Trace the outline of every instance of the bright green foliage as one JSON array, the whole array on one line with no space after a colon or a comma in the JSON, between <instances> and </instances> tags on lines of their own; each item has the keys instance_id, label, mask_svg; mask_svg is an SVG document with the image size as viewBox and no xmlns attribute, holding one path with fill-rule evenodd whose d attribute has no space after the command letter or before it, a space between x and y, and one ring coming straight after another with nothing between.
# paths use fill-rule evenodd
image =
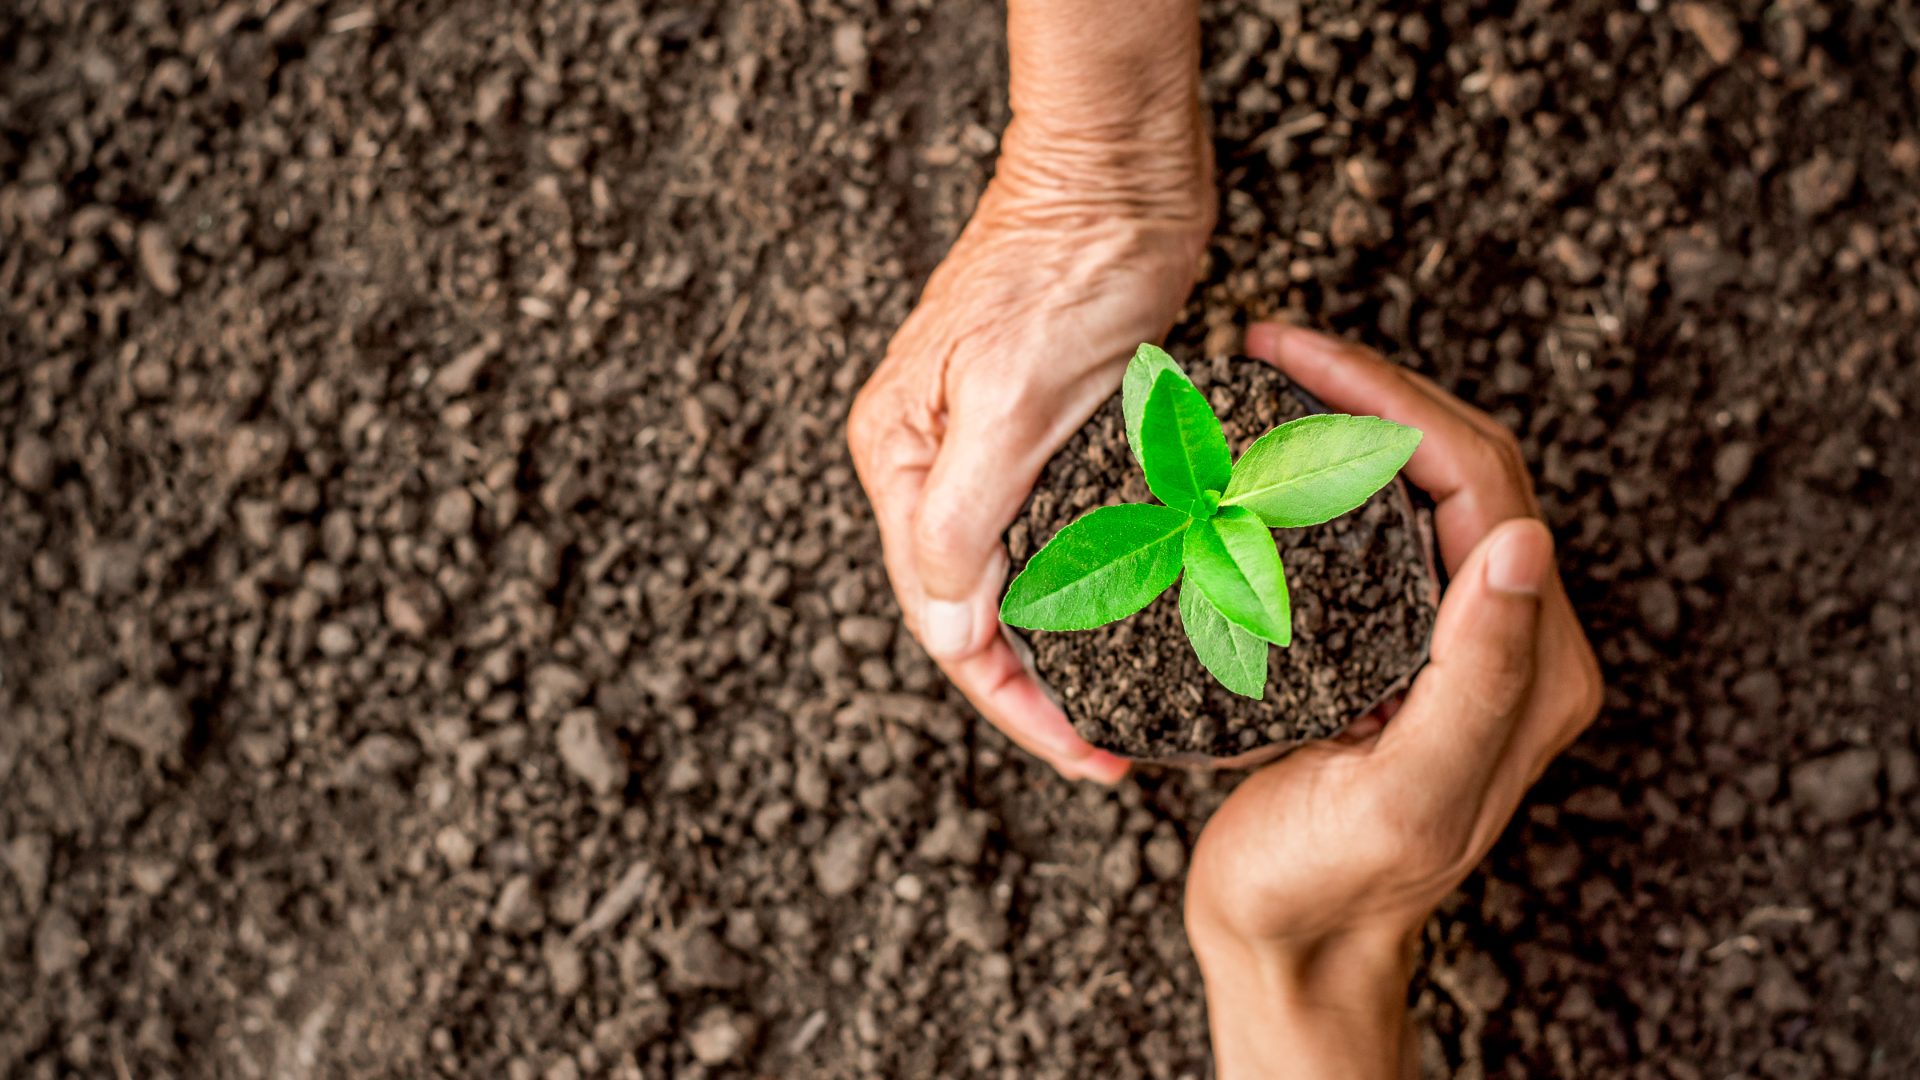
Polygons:
<instances>
[{"instance_id":1,"label":"bright green foliage","mask_svg":"<svg viewBox=\"0 0 1920 1080\"><path fill-rule=\"evenodd\" d=\"M1012 625L1059 630L1090 629L1138 612L1175 581L1181 570L1182 537L1193 521L1185 512L1164 506L1126 504L1099 508L1064 527L1014 581L1002 603L1002 619Z\"/></svg>"},{"instance_id":2,"label":"bright green foliage","mask_svg":"<svg viewBox=\"0 0 1920 1080\"><path fill-rule=\"evenodd\" d=\"M1305 417L1276 428L1255 441L1241 457L1221 498L1221 506L1245 506L1272 527L1301 527L1321 524L1356 508L1391 479L1410 458L1422 437L1418 430L1373 417L1326 414Z\"/></svg>"},{"instance_id":3,"label":"bright green foliage","mask_svg":"<svg viewBox=\"0 0 1920 1080\"><path fill-rule=\"evenodd\" d=\"M1163 372L1155 381L1143 413L1141 429L1142 463L1149 489L1164 504L1204 517L1201 507L1207 492L1213 492L1216 505L1231 479L1232 457L1220 426L1205 398L1185 377Z\"/></svg>"},{"instance_id":4,"label":"bright green foliage","mask_svg":"<svg viewBox=\"0 0 1920 1080\"><path fill-rule=\"evenodd\" d=\"M1164 372L1172 374L1182 381L1191 382L1184 372L1166 352L1157 346L1144 343L1139 346L1124 375L1122 405L1127 438L1137 461L1144 463L1141 436L1142 421L1149 395L1159 375Z\"/></svg>"},{"instance_id":5,"label":"bright green foliage","mask_svg":"<svg viewBox=\"0 0 1920 1080\"><path fill-rule=\"evenodd\" d=\"M1203 665L1231 691L1256 699L1264 695L1268 643L1284 646L1291 642L1290 602L1284 571L1270 528L1320 524L1360 506L1404 467L1422 437L1419 431L1375 417L1316 414L1267 431L1235 463L1212 408L1170 356L1154 345L1142 344L1124 376L1122 403L1128 441L1155 497L1166 505L1132 504L1099 508L1066 526L1035 554L1010 586L1000 610L1003 622L1028 629L1063 631L1098 627L1141 610L1186 571L1189 579L1178 595L1182 624Z\"/></svg>"},{"instance_id":6,"label":"bright green foliage","mask_svg":"<svg viewBox=\"0 0 1920 1080\"><path fill-rule=\"evenodd\" d=\"M1263 697L1268 671L1268 643L1226 619L1190 580L1179 588L1178 603L1183 627L1203 665L1230 691L1257 699Z\"/></svg>"},{"instance_id":7,"label":"bright green foliage","mask_svg":"<svg viewBox=\"0 0 1920 1080\"><path fill-rule=\"evenodd\" d=\"M1186 535L1183 562L1191 582L1225 618L1265 641L1285 647L1291 643L1290 607L1281 560L1269 529L1256 515L1242 507L1221 507L1213 518L1196 522Z\"/></svg>"}]
</instances>

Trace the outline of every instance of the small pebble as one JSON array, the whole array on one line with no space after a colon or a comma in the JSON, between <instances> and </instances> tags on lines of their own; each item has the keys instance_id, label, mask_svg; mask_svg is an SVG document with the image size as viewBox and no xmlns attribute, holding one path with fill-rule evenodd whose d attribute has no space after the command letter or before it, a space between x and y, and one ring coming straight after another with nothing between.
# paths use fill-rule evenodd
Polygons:
<instances>
[{"instance_id":1,"label":"small pebble","mask_svg":"<svg viewBox=\"0 0 1920 1080\"><path fill-rule=\"evenodd\" d=\"M1122 896L1130 892L1139 884L1141 875L1141 858L1140 845L1130 836L1123 836L1105 852L1101 860L1100 869L1101 875L1110 893L1116 896Z\"/></svg>"},{"instance_id":2,"label":"small pebble","mask_svg":"<svg viewBox=\"0 0 1920 1080\"><path fill-rule=\"evenodd\" d=\"M71 914L60 908L50 908L42 917L35 930L33 944L33 958L36 969L42 978L55 977L75 967L87 955L88 947L77 922Z\"/></svg>"},{"instance_id":3,"label":"small pebble","mask_svg":"<svg viewBox=\"0 0 1920 1080\"><path fill-rule=\"evenodd\" d=\"M383 610L387 623L403 635L417 639L424 638L440 620L444 607L438 592L432 585L424 582L415 582L387 589L383 603Z\"/></svg>"},{"instance_id":4,"label":"small pebble","mask_svg":"<svg viewBox=\"0 0 1920 1080\"><path fill-rule=\"evenodd\" d=\"M505 933L521 935L535 933L545 925L545 913L533 879L529 875L521 874L510 878L498 893L489 914L489 924L495 929Z\"/></svg>"},{"instance_id":5,"label":"small pebble","mask_svg":"<svg viewBox=\"0 0 1920 1080\"><path fill-rule=\"evenodd\" d=\"M317 644L322 654L332 659L342 659L353 654L358 646L351 627L338 622L329 622L322 626L316 638Z\"/></svg>"},{"instance_id":6,"label":"small pebble","mask_svg":"<svg viewBox=\"0 0 1920 1080\"><path fill-rule=\"evenodd\" d=\"M1857 181L1857 168L1852 160L1834 157L1822 148L1811 159L1789 172L1786 179L1789 195L1795 212L1803 218L1811 219L1823 216L1836 209L1851 193Z\"/></svg>"},{"instance_id":7,"label":"small pebble","mask_svg":"<svg viewBox=\"0 0 1920 1080\"><path fill-rule=\"evenodd\" d=\"M868 879L872 859L877 843L877 837L872 827L859 817L844 818L827 834L813 854L811 862L817 884L823 894L830 898L844 896L860 888Z\"/></svg>"},{"instance_id":8,"label":"small pebble","mask_svg":"<svg viewBox=\"0 0 1920 1080\"><path fill-rule=\"evenodd\" d=\"M1549 245L1549 252L1564 271L1569 282L1576 285L1587 284L1599 277L1605 266L1591 250L1574 238L1563 234L1555 238Z\"/></svg>"},{"instance_id":9,"label":"small pebble","mask_svg":"<svg viewBox=\"0 0 1920 1080\"><path fill-rule=\"evenodd\" d=\"M1735 441L1722 446L1716 453L1713 463L1713 471L1717 482L1723 493L1731 492L1745 482L1751 473L1757 456L1757 451L1753 443L1745 441Z\"/></svg>"},{"instance_id":10,"label":"small pebble","mask_svg":"<svg viewBox=\"0 0 1920 1080\"><path fill-rule=\"evenodd\" d=\"M563 997L571 997L581 989L585 982L586 971L584 960L579 950L562 938L552 938L543 948L543 957L554 993Z\"/></svg>"},{"instance_id":11,"label":"small pebble","mask_svg":"<svg viewBox=\"0 0 1920 1080\"><path fill-rule=\"evenodd\" d=\"M1503 72L1495 76L1489 86L1489 94L1495 108L1502 114L1513 119L1520 119L1538 106L1543 96L1545 84L1544 78L1537 72Z\"/></svg>"},{"instance_id":12,"label":"small pebble","mask_svg":"<svg viewBox=\"0 0 1920 1080\"><path fill-rule=\"evenodd\" d=\"M433 527L442 535L452 538L471 534L476 514L476 504L474 498L463 488L456 487L443 492L435 501L431 517Z\"/></svg>"},{"instance_id":13,"label":"small pebble","mask_svg":"<svg viewBox=\"0 0 1920 1080\"><path fill-rule=\"evenodd\" d=\"M164 296L171 297L179 293L181 286L177 251L170 233L163 225L151 222L140 225L136 238L137 255L142 272L153 287Z\"/></svg>"},{"instance_id":14,"label":"small pebble","mask_svg":"<svg viewBox=\"0 0 1920 1080\"><path fill-rule=\"evenodd\" d=\"M157 685L142 685L130 681L122 683L109 693L101 704L103 727L107 734L135 748L147 764L178 763L192 728L192 719L183 700L170 688Z\"/></svg>"},{"instance_id":15,"label":"small pebble","mask_svg":"<svg viewBox=\"0 0 1920 1080\"><path fill-rule=\"evenodd\" d=\"M1638 591L1637 602L1642 622L1650 635L1659 640L1670 640L1679 630L1681 615L1680 600L1672 585L1660 578L1642 583Z\"/></svg>"},{"instance_id":16,"label":"small pebble","mask_svg":"<svg viewBox=\"0 0 1920 1080\"><path fill-rule=\"evenodd\" d=\"M1789 770L1788 785L1794 805L1804 818L1816 826L1840 825L1874 809L1880 804L1879 776L1883 765L1880 752L1871 748L1855 747L1796 764Z\"/></svg>"},{"instance_id":17,"label":"small pebble","mask_svg":"<svg viewBox=\"0 0 1920 1080\"><path fill-rule=\"evenodd\" d=\"M616 743L602 728L597 714L592 709L573 709L565 714L556 731L556 741L559 754L565 766L597 796L606 796L625 787L629 771L627 760Z\"/></svg>"},{"instance_id":18,"label":"small pebble","mask_svg":"<svg viewBox=\"0 0 1920 1080\"><path fill-rule=\"evenodd\" d=\"M653 944L667 961L669 970L676 984L689 989L732 990L744 985L748 976L748 967L740 958L726 947L710 930L696 927L658 936Z\"/></svg>"},{"instance_id":19,"label":"small pebble","mask_svg":"<svg viewBox=\"0 0 1920 1080\"><path fill-rule=\"evenodd\" d=\"M1717 5L1704 2L1679 3L1673 10L1676 21L1697 39L1703 49L1716 66L1725 67L1739 54L1742 42L1739 26L1733 15Z\"/></svg>"},{"instance_id":20,"label":"small pebble","mask_svg":"<svg viewBox=\"0 0 1920 1080\"><path fill-rule=\"evenodd\" d=\"M747 1046L749 1039L743 1023L732 1011L722 1006L715 1006L702 1013L693 1023L687 1035L689 1047L698 1061L709 1066L720 1066L734 1061Z\"/></svg>"},{"instance_id":21,"label":"small pebble","mask_svg":"<svg viewBox=\"0 0 1920 1080\"><path fill-rule=\"evenodd\" d=\"M1187 853L1185 845L1172 827L1164 824L1157 827L1145 846L1144 853L1146 865L1156 880L1167 882L1179 880L1185 869Z\"/></svg>"},{"instance_id":22,"label":"small pebble","mask_svg":"<svg viewBox=\"0 0 1920 1080\"><path fill-rule=\"evenodd\" d=\"M857 22L847 21L836 26L831 39L831 48L836 63L843 68L863 68L869 60L864 28Z\"/></svg>"},{"instance_id":23,"label":"small pebble","mask_svg":"<svg viewBox=\"0 0 1920 1080\"><path fill-rule=\"evenodd\" d=\"M982 892L972 886L959 886L949 894L945 917L948 933L955 939L978 952L992 952L1004 947L1008 937L1008 925L1004 916L993 910Z\"/></svg>"},{"instance_id":24,"label":"small pebble","mask_svg":"<svg viewBox=\"0 0 1920 1080\"><path fill-rule=\"evenodd\" d=\"M34 494L45 492L51 485L55 467L52 448L46 440L30 434L16 440L8 464L8 475L21 490Z\"/></svg>"},{"instance_id":25,"label":"small pebble","mask_svg":"<svg viewBox=\"0 0 1920 1080\"><path fill-rule=\"evenodd\" d=\"M891 648L898 624L896 620L873 616L851 616L840 620L837 626L838 638L849 647L867 654L884 654Z\"/></svg>"}]
</instances>

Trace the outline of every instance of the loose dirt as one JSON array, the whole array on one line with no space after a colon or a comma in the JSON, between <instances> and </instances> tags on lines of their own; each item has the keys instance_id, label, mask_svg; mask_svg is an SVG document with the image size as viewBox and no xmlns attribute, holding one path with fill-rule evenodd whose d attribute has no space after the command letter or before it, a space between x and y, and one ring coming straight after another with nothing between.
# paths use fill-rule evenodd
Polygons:
<instances>
[{"instance_id":1,"label":"loose dirt","mask_svg":"<svg viewBox=\"0 0 1920 1080\"><path fill-rule=\"evenodd\" d=\"M1180 931L1180 881L1192 839L1233 778L1151 773L1115 792L1063 785L976 721L900 629L840 431L849 401L988 177L1006 106L997 14L970 4L805 0L645 4L23 0L0 18L0 1066L6 1076L1203 1076L1206 1054L1198 978ZM1206 72L1224 200L1205 278L1170 344L1177 356L1226 355L1249 317L1280 312L1368 342L1423 370L1519 431L1612 689L1600 724L1548 773L1492 856L1427 928L1417 1002L1430 1076L1907 1077L1920 1073L1920 772L1914 740L1920 565L1920 123L1920 9L1910 0L1685 3L1251 0L1206 6Z\"/></svg>"},{"instance_id":2,"label":"loose dirt","mask_svg":"<svg viewBox=\"0 0 1920 1080\"><path fill-rule=\"evenodd\" d=\"M1336 733L1404 686L1425 658L1439 581L1431 556L1431 515L1417 512L1405 486L1395 484L1349 514L1319 528L1275 530L1293 605L1294 642L1286 649L1268 649L1268 687L1259 701L1230 692L1205 670L1183 633L1177 598L1184 581L1127 619L1086 632L1022 634L1034 653L1035 669L1083 736L1094 744L1134 758L1176 760L1230 759L1257 751L1271 753ZM1051 461L1007 539L1012 565L1021 566L1060 529L1098 506L1153 501L1126 440L1120 400L1117 394ZM1286 377L1258 360L1218 358L1184 365L1214 408L1236 457L1264 432L1316 409L1293 394Z\"/></svg>"}]
</instances>

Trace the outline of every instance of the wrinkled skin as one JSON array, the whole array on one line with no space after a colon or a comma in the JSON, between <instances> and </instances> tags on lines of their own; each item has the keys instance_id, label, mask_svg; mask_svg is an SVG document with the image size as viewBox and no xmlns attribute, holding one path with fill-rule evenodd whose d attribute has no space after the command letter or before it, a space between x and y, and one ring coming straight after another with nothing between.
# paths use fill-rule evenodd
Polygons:
<instances>
[{"instance_id":1,"label":"wrinkled skin","mask_svg":"<svg viewBox=\"0 0 1920 1080\"><path fill-rule=\"evenodd\" d=\"M880 524L887 570L909 630L989 721L1070 778L1118 782L1128 763L1084 743L1022 665L996 617L1009 566L1002 538L1049 458L1118 387L1125 360L1140 342L1160 340L1189 292L1214 216L1213 171L1198 100L1199 45L1196 0L1008 0L1011 111L994 180L854 406L847 429L854 462ZM1442 601L1428 664L1397 711L1336 741L1307 746L1247 778L1208 824L1191 860L1186 926L1205 979L1218 1076L1384 1078L1407 1074L1415 1060L1404 1024L1412 939L1433 909L1484 856L1546 764L1594 718L1601 696L1597 666L1553 567L1553 550L1513 436L1427 381L1360 348L1296 328L1255 325L1246 345L1337 410L1387 417L1426 433L1406 476L1437 499L1436 528L1452 581Z\"/></svg>"},{"instance_id":2,"label":"wrinkled skin","mask_svg":"<svg viewBox=\"0 0 1920 1080\"><path fill-rule=\"evenodd\" d=\"M988 720L1069 777L1116 781L1127 763L1084 743L1022 665L1002 632L997 611L1009 567L1002 539L1051 455L1117 390L1126 360L1141 342L1161 339L1191 288L1214 214L1204 143L1194 143L1191 168L1175 168L1147 148L1083 150L1066 137L1031 135L1017 123L1009 129L1000 168L972 217L855 403L848 427L854 462L880 524L887 569L908 628ZM1126 163L1141 156L1157 164L1149 169Z\"/></svg>"}]
</instances>

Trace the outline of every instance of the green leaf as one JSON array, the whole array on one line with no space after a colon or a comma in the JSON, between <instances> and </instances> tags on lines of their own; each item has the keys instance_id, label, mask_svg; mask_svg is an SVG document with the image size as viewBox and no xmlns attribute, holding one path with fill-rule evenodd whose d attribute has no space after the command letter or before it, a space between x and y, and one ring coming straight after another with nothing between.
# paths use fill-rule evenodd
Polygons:
<instances>
[{"instance_id":1,"label":"green leaf","mask_svg":"<svg viewBox=\"0 0 1920 1080\"><path fill-rule=\"evenodd\" d=\"M1204 518L1212 511L1204 496L1207 491L1219 493L1230 480L1232 457L1220 425L1203 395L1189 382L1175 373L1163 372L1156 378L1142 417L1140 451L1148 487L1162 503Z\"/></svg>"},{"instance_id":2,"label":"green leaf","mask_svg":"<svg viewBox=\"0 0 1920 1080\"><path fill-rule=\"evenodd\" d=\"M1231 692L1257 700L1263 698L1268 674L1268 643L1226 619L1190 579L1180 587L1178 602L1183 627L1203 666Z\"/></svg>"},{"instance_id":3,"label":"green leaf","mask_svg":"<svg viewBox=\"0 0 1920 1080\"><path fill-rule=\"evenodd\" d=\"M1296 419L1262 435L1233 466L1231 480L1221 499L1221 506L1242 506L1254 512L1270 527L1299 527L1319 524L1359 507L1375 492L1388 483L1409 460L1423 435L1418 430L1376 417L1324 414Z\"/></svg>"},{"instance_id":4,"label":"green leaf","mask_svg":"<svg viewBox=\"0 0 1920 1080\"><path fill-rule=\"evenodd\" d=\"M1183 561L1190 580L1225 618L1263 640L1285 647L1291 641L1290 608L1282 564L1269 528L1247 508L1222 506L1216 516L1206 521L1196 521L1185 537Z\"/></svg>"},{"instance_id":5,"label":"green leaf","mask_svg":"<svg viewBox=\"0 0 1920 1080\"><path fill-rule=\"evenodd\" d=\"M1123 379L1122 402L1127 439L1137 461L1144 463L1141 438L1141 425L1149 395L1161 373L1170 372L1187 382L1188 377L1171 356L1162 349L1150 343L1142 343L1129 363Z\"/></svg>"},{"instance_id":6,"label":"green leaf","mask_svg":"<svg viewBox=\"0 0 1920 1080\"><path fill-rule=\"evenodd\" d=\"M1177 580L1182 561L1182 535L1193 520L1180 510L1148 504L1125 504L1098 508L1064 527L1036 553L1013 581L1001 605L1001 621L1013 626L1054 631L1091 629L1138 612Z\"/></svg>"}]
</instances>

